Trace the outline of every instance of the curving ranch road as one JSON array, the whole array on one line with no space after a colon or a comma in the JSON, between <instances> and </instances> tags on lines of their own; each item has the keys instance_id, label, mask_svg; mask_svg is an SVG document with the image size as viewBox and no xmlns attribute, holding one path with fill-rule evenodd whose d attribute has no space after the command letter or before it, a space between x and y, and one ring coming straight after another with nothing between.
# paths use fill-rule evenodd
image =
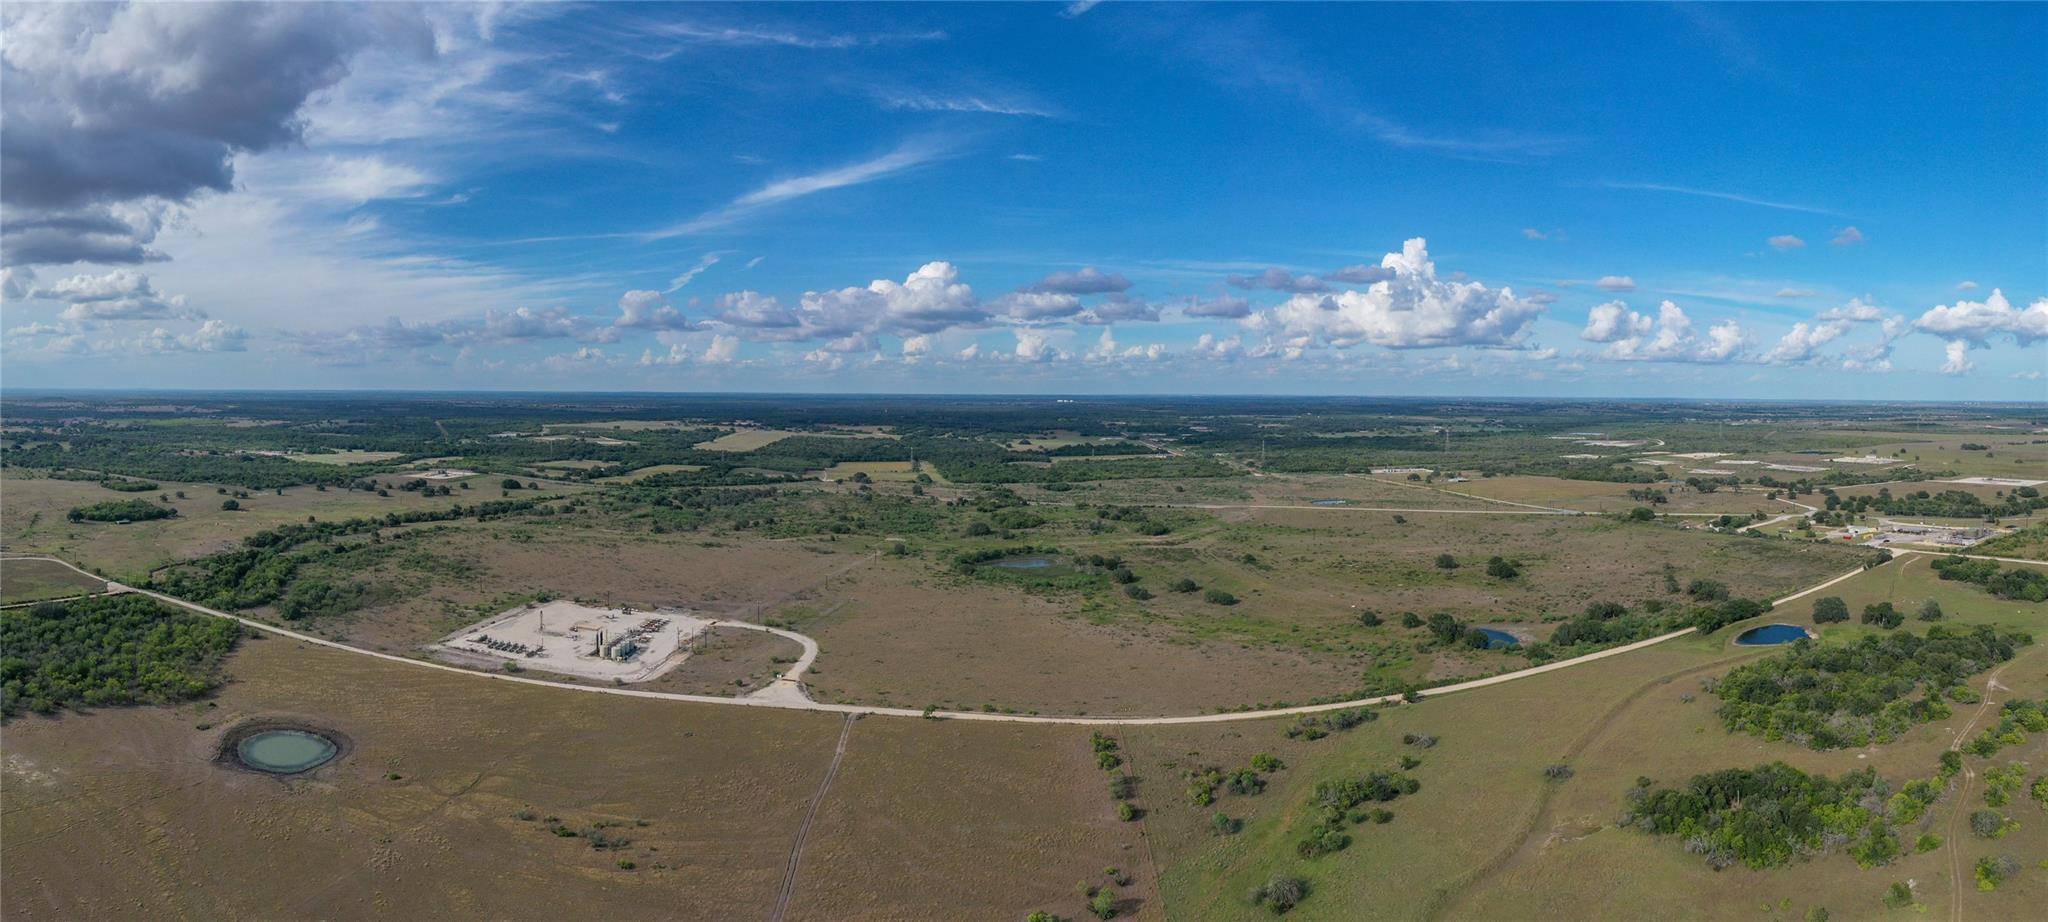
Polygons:
<instances>
[{"instance_id":1,"label":"curving ranch road","mask_svg":"<svg viewBox=\"0 0 2048 922\"><path fill-rule=\"evenodd\" d=\"M924 711L906 708L827 703L810 700L802 689L802 678L819 652L815 640L799 633L745 622L721 621L722 625L759 630L794 640L804 646L804 656L770 686L745 697L728 697L573 684L504 673L486 672L361 648L227 613L159 592L108 581L108 592L134 592L201 614L231 620L260 631L323 647L420 668L434 669L475 678L579 692L716 705L816 711L842 714L1020 723L1095 726L1118 726L1220 723L1319 713L1400 701L1404 696L1397 694L1312 705L1194 715L1105 717L1027 715L964 711ZM1629 644L1525 669L1418 691L1420 696L1430 697L1497 685L1628 653L1693 633L1692 627ZM1780 606L1867 572L1860 567L1774 601ZM58 557L23 556L12 558L53 561L94 579L102 578Z\"/></svg>"}]
</instances>

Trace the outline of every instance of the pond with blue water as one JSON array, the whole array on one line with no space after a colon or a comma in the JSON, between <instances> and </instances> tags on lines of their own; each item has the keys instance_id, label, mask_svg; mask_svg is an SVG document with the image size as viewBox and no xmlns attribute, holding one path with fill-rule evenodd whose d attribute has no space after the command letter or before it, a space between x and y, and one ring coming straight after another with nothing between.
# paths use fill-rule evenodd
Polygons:
<instances>
[{"instance_id":1,"label":"pond with blue water","mask_svg":"<svg viewBox=\"0 0 2048 922\"><path fill-rule=\"evenodd\" d=\"M991 562L987 565L1003 569L1016 570L1033 570L1049 568L1057 563L1056 559L1048 556L1019 556L998 559Z\"/></svg>"},{"instance_id":2,"label":"pond with blue water","mask_svg":"<svg viewBox=\"0 0 2048 922\"><path fill-rule=\"evenodd\" d=\"M1519 638L1508 632L1487 628L1478 628L1480 632L1485 635L1488 641L1487 649L1498 649L1515 646L1519 646L1522 642Z\"/></svg>"},{"instance_id":3,"label":"pond with blue water","mask_svg":"<svg viewBox=\"0 0 2048 922\"><path fill-rule=\"evenodd\" d=\"M1786 624L1771 624L1752 628L1741 633L1734 642L1739 645L1778 645L1793 642L1810 636L1806 630L1798 626Z\"/></svg>"},{"instance_id":4,"label":"pond with blue water","mask_svg":"<svg viewBox=\"0 0 2048 922\"><path fill-rule=\"evenodd\" d=\"M337 743L317 733L294 729L274 729L255 733L240 740L234 750L237 761L249 768L273 774L294 774L310 770L332 759L340 751Z\"/></svg>"}]
</instances>

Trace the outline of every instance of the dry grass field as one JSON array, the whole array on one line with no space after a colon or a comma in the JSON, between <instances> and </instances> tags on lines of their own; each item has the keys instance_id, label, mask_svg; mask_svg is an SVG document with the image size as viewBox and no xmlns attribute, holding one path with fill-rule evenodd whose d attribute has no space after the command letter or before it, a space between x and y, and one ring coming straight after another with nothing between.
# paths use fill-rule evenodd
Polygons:
<instances>
[{"instance_id":1,"label":"dry grass field","mask_svg":"<svg viewBox=\"0 0 2048 922\"><path fill-rule=\"evenodd\" d=\"M840 462L822 471L822 479L834 481L850 480L858 473L866 473L874 482L891 482L906 483L915 481L919 473L925 474L935 483L943 485L950 483L935 466L927 464L921 466L919 470L913 471L911 461L871 461L867 462Z\"/></svg>"},{"instance_id":2,"label":"dry grass field","mask_svg":"<svg viewBox=\"0 0 2048 922\"><path fill-rule=\"evenodd\" d=\"M338 465L368 464L394 460L404 456L404 452L356 450L318 453L294 453L284 456L291 460Z\"/></svg>"},{"instance_id":3,"label":"dry grass field","mask_svg":"<svg viewBox=\"0 0 2048 922\"><path fill-rule=\"evenodd\" d=\"M1366 663L1354 655L1320 656L1292 650L1224 643L1192 643L1168 626L1137 623L1099 624L1076 604L930 573L920 563L882 561L849 575L820 596L844 604L820 610L809 604L782 610L794 627L818 640L822 651L808 684L817 699L916 707L938 704L973 710L987 706L1045 713L1080 714L1198 713L1217 707L1305 697L1351 686Z\"/></svg>"},{"instance_id":4,"label":"dry grass field","mask_svg":"<svg viewBox=\"0 0 2048 922\"><path fill-rule=\"evenodd\" d=\"M50 561L17 559L0 559L0 604L13 604L66 597L102 591L107 587L104 581L81 576L69 568Z\"/></svg>"},{"instance_id":5,"label":"dry grass field","mask_svg":"<svg viewBox=\"0 0 2048 922\"><path fill-rule=\"evenodd\" d=\"M538 595L589 601L603 606L684 607L754 621L775 606L803 597L841 572L865 565L868 552L852 547L756 540L733 541L621 531L557 518L519 524L487 523L440 529L366 571L333 574L386 588L375 605L312 626L320 633L374 649L399 651L431 642L460 627Z\"/></svg>"},{"instance_id":6,"label":"dry grass field","mask_svg":"<svg viewBox=\"0 0 2048 922\"><path fill-rule=\"evenodd\" d=\"M1445 488L1492 498L1591 512L1623 512L1639 506L1649 506L1658 512L1710 513L1743 515L1758 510L1773 515L1796 511L1797 507L1767 499L1768 489L1752 485L1737 487L1722 486L1711 493L1703 493L1687 487L1574 480L1548 477L1520 475L1473 479L1463 484L1447 484ZM1653 488L1670 493L1667 503L1653 505L1630 497L1627 491ZM1679 481L1688 476L1682 466L1674 469Z\"/></svg>"},{"instance_id":7,"label":"dry grass field","mask_svg":"<svg viewBox=\"0 0 2048 922\"><path fill-rule=\"evenodd\" d=\"M727 627L713 627L693 644L694 650L682 664L659 678L638 686L652 690L677 693L740 696L768 685L801 655L802 647L794 641L758 630Z\"/></svg>"},{"instance_id":8,"label":"dry grass field","mask_svg":"<svg viewBox=\"0 0 2048 922\"><path fill-rule=\"evenodd\" d=\"M601 917L627 919L729 919L767 916L800 823L831 759L842 721L837 716L691 705L524 687L391 664L278 639L250 641L228 664L233 680L209 705L134 709L9 722L4 766L8 799L0 817L8 876L0 910L8 919L165 918ZM1113 820L1083 733L1073 728L991 728L879 718L854 724L844 765L822 801L790 909L791 919L1018 918L1039 907L1072 917L1082 909L1072 884L1112 864L1137 868L1135 827ZM293 718L347 734L353 750L306 777L283 781L214 765L214 743L238 719ZM549 833L553 822L585 834L600 821L632 841L615 851Z\"/></svg>"}]
</instances>

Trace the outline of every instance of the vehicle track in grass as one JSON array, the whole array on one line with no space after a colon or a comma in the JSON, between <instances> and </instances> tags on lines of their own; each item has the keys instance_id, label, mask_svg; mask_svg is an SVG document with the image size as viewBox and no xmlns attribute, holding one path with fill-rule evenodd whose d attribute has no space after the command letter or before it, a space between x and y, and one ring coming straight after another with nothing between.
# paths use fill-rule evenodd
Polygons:
<instances>
[{"instance_id":1,"label":"vehicle track in grass","mask_svg":"<svg viewBox=\"0 0 2048 922\"><path fill-rule=\"evenodd\" d=\"M852 729L860 715L849 713L844 718L833 756L799 826L786 861L782 880L778 888L776 901L769 916L770 922L783 922L796 889L804 846L817 814L843 761Z\"/></svg>"}]
</instances>

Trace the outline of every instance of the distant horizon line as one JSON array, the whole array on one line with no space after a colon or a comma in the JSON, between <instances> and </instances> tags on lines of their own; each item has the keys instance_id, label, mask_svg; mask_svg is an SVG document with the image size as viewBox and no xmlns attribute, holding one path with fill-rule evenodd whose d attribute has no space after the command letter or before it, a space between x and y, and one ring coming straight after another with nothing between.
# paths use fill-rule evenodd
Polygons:
<instances>
[{"instance_id":1,"label":"distant horizon line","mask_svg":"<svg viewBox=\"0 0 2048 922\"><path fill-rule=\"evenodd\" d=\"M169 394L204 395L382 395L526 397L755 398L782 397L857 399L927 398L938 399L1139 401L1143 400L1352 400L1542 402L1565 403L1690 403L1820 405L2015 406L2048 408L2048 399L1878 399L1762 397L1555 396L1374 394L1143 393L982 393L924 392L718 391L461 389L350 387L243 387L215 388L141 387L25 387L0 388L0 402L21 395L146 395Z\"/></svg>"}]
</instances>

